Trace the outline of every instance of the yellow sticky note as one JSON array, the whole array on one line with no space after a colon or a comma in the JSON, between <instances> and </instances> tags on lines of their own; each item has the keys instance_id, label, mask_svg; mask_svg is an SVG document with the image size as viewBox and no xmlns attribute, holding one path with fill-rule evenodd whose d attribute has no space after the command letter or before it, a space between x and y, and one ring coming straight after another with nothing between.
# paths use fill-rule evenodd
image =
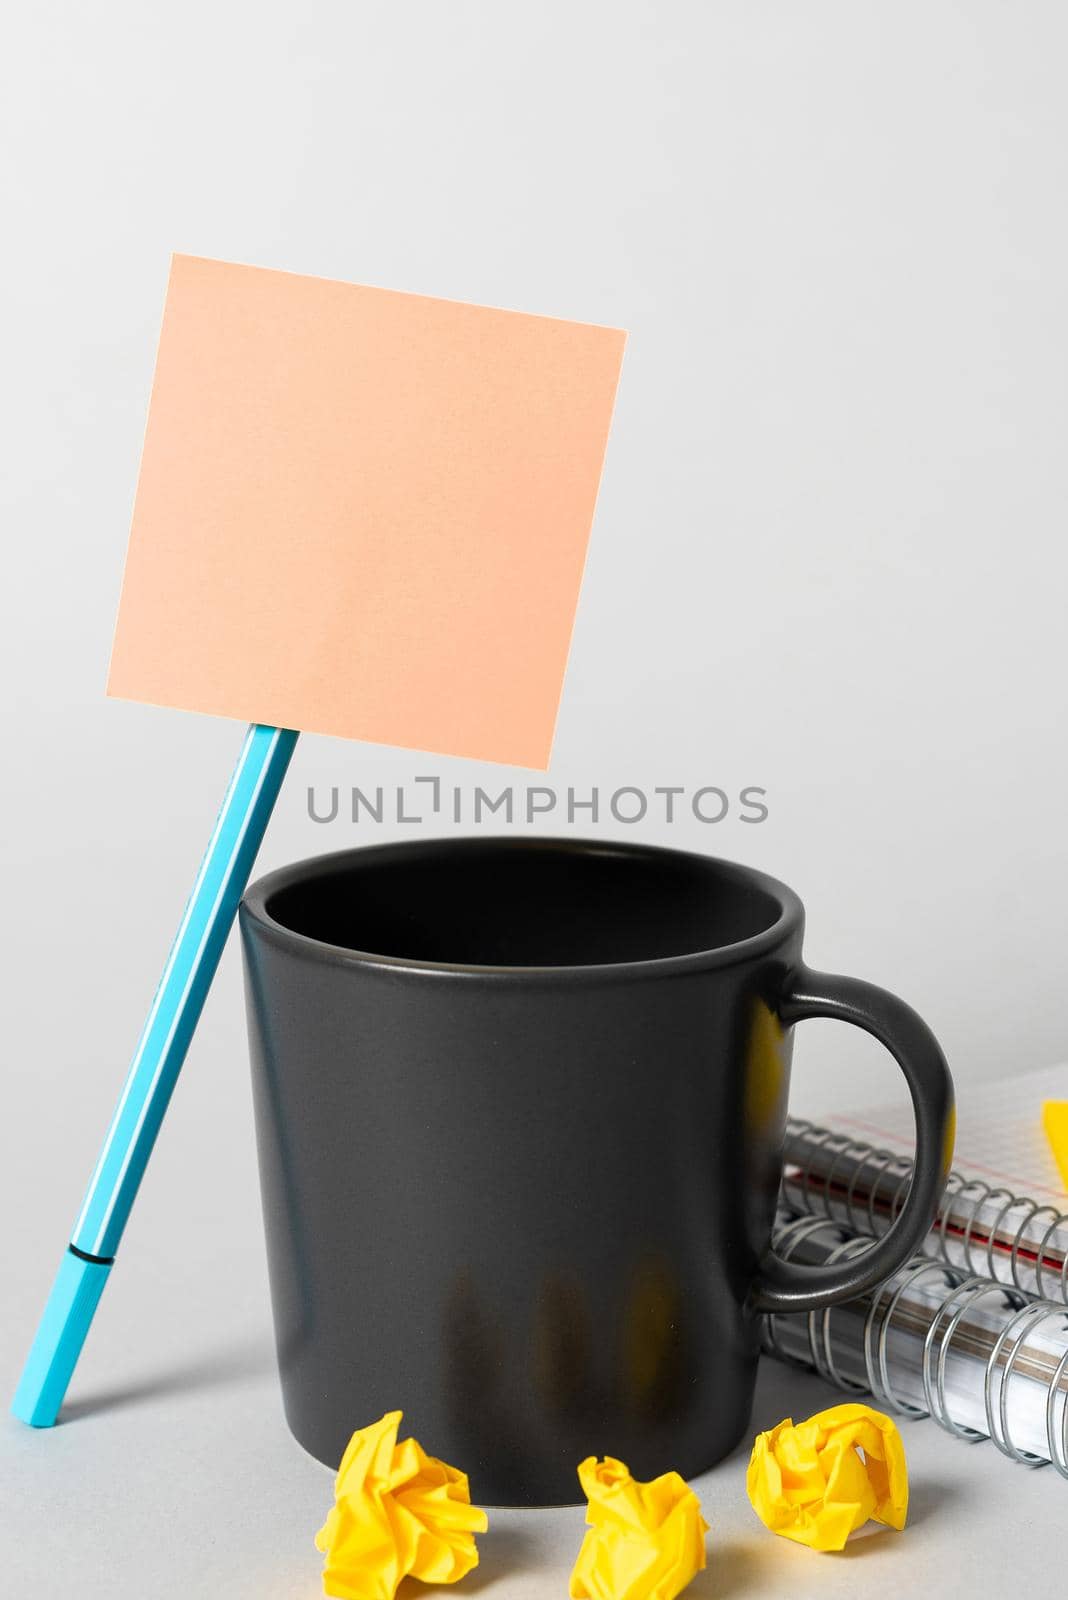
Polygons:
<instances>
[{"instance_id":1,"label":"yellow sticky note","mask_svg":"<svg viewBox=\"0 0 1068 1600\"><path fill-rule=\"evenodd\" d=\"M1066 1192L1068 1192L1068 1101L1044 1101L1042 1119L1044 1131L1056 1162L1061 1180Z\"/></svg>"},{"instance_id":2,"label":"yellow sticky note","mask_svg":"<svg viewBox=\"0 0 1068 1600\"><path fill-rule=\"evenodd\" d=\"M424 1452L415 1439L396 1440L402 1413L395 1411L353 1435L340 1465L335 1487L335 1504L315 1539L326 1558L323 1576L323 1594L342 1600L392 1600L406 1575L434 1584L455 1583L479 1564L474 1534L485 1531L489 1523L485 1511L471 1505L467 1475Z\"/></svg>"},{"instance_id":3,"label":"yellow sticky note","mask_svg":"<svg viewBox=\"0 0 1068 1600\"><path fill-rule=\"evenodd\" d=\"M588 1500L588 1529L571 1576L569 1590L571 1600L673 1600L706 1565L705 1536L708 1530L695 1495L678 1473L669 1472L647 1483L636 1482L623 1462L607 1456L602 1462L590 1456L577 1468L580 1482Z\"/></svg>"},{"instance_id":4,"label":"yellow sticky note","mask_svg":"<svg viewBox=\"0 0 1068 1600\"><path fill-rule=\"evenodd\" d=\"M841 1551L851 1533L871 1519L899 1530L905 1527L908 1502L907 1470L903 1444L895 1423L885 1415L861 1404L844 1404L819 1413L795 1426L790 1418L756 1438L747 1474L747 1490L755 1512L771 1531L820 1551Z\"/></svg>"}]
</instances>

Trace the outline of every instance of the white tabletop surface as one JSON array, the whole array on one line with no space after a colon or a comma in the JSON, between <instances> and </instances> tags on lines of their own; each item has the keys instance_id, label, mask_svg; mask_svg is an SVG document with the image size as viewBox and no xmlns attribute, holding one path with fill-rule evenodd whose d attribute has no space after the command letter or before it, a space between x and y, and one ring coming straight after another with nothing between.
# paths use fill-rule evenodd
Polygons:
<instances>
[{"instance_id":1,"label":"white tabletop surface","mask_svg":"<svg viewBox=\"0 0 1068 1600\"><path fill-rule=\"evenodd\" d=\"M282 1417L273 1353L235 960L230 952L57 1428L35 1432L4 1416L0 1428L0 1591L20 1597L230 1597L234 1600L310 1600L320 1592L320 1559L311 1541L331 1501L331 1474L293 1442ZM1049 1468L1033 1472L1005 1460L991 1443L965 1446L926 1421L903 1424L911 1481L910 1523L903 1535L884 1529L854 1540L842 1556L819 1555L767 1534L751 1510L744 1491L746 1448L695 1483L709 1525L708 1567L688 1592L695 1597L856 1594L859 1585L917 1595L962 1596L1049 1587L1068 1523L1068 1485ZM5 1254L6 1310L0 1326L0 1387L11 1393L89 1164L110 1076L101 1052L89 1045L86 1069L44 1150L4 1129L3 1181L15 1230ZM584 1526L579 1509L493 1512L479 1567L455 1592L531 1600L563 1596ZM752 1430L834 1403L834 1392L799 1371L763 1362ZM38 1063L31 1093L41 1118L49 1114L48 1070ZM194 1253L180 1247L189 1232L201 1242ZM413 1600L423 1586L409 1583L403 1600Z\"/></svg>"}]
</instances>

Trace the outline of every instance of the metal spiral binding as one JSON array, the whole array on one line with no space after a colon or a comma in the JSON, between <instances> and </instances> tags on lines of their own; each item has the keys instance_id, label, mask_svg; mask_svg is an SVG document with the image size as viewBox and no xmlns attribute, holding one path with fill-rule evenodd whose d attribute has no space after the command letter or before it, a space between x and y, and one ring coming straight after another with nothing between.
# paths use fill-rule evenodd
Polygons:
<instances>
[{"instance_id":1,"label":"metal spiral binding","mask_svg":"<svg viewBox=\"0 0 1068 1600\"><path fill-rule=\"evenodd\" d=\"M869 1386L848 1379L838 1371L831 1346L829 1322L831 1307L805 1314L811 1360L803 1365L813 1367L821 1377L844 1390L861 1393L866 1392ZM816 1217L805 1217L790 1223L775 1234L775 1249L782 1258L788 1260L805 1239L818 1236L828 1225L827 1220ZM865 1238L845 1238L835 1245L825 1258L828 1264L862 1253L871 1247L872 1240ZM799 1364L778 1345L775 1332L779 1320L775 1315L764 1320L763 1343L766 1351L791 1364Z\"/></svg>"},{"instance_id":2,"label":"metal spiral binding","mask_svg":"<svg viewBox=\"0 0 1068 1600\"><path fill-rule=\"evenodd\" d=\"M1004 1286L1068 1304L1068 1251L1051 1252L1051 1241L1059 1229L1068 1232L1068 1213L1003 1188L951 1171L925 1253L957 1272L962 1265L952 1259L951 1250L960 1252L966 1274L990 1278ZM853 1232L872 1238L884 1234L895 1220L907 1196L913 1164L908 1157L792 1117L786 1124L787 1163L792 1179L802 1192L808 1214L839 1223L831 1205L836 1202ZM1034 1285L1023 1283L1021 1253L1028 1231L1042 1216L1050 1220L1040 1239L1027 1245ZM977 1219L984 1206L1000 1206L981 1239L976 1236ZM784 1202L791 1211L799 1208L795 1189L784 1191ZM1004 1231L1007 1217L1018 1210L1022 1214L1012 1231ZM997 1274L995 1251L1009 1274L1009 1284ZM867 1175L867 1195L857 1195L861 1174ZM814 1157L822 1151L830 1160L816 1169ZM947 1231L951 1221L960 1230L951 1240ZM1060 1265L1052 1268L1049 1262L1060 1257ZM877 1215L877 1204L886 1210Z\"/></svg>"},{"instance_id":3,"label":"metal spiral binding","mask_svg":"<svg viewBox=\"0 0 1068 1600\"><path fill-rule=\"evenodd\" d=\"M788 1314L778 1313L765 1317L762 1338L764 1351L792 1364L810 1368L837 1387L850 1392L868 1392L885 1408L912 1417L930 1417L953 1436L973 1443L988 1438L1010 1459L1028 1466L1045 1465L1047 1460L1015 1445L1010 1434L1007 1387L1028 1334L1053 1317L1064 1325L1068 1316L1065 1306L1035 1299L1010 1285L975 1276L948 1262L917 1255L875 1292L853 1303L867 1308L861 1336L865 1383L844 1375L834 1353L830 1320L832 1307L788 1319L805 1324L808 1356L800 1359L783 1347L778 1332ZM951 1417L946 1390L946 1363L955 1335L976 1303L991 1295L1007 1305L1007 1321L997 1334L985 1363L984 1396L987 1431L966 1427ZM925 1405L919 1406L893 1392L887 1344L902 1300L924 1279L941 1277L946 1291L934 1311L923 1342L921 1374ZM870 1250L873 1239L847 1236L840 1222L820 1216L802 1216L776 1227L774 1248L788 1260L807 1242L818 1245L820 1262L832 1263ZM1068 1396L1058 1410L1057 1397L1068 1388L1068 1350L1051 1378L1044 1412L1050 1461L1061 1475L1068 1478Z\"/></svg>"}]
</instances>

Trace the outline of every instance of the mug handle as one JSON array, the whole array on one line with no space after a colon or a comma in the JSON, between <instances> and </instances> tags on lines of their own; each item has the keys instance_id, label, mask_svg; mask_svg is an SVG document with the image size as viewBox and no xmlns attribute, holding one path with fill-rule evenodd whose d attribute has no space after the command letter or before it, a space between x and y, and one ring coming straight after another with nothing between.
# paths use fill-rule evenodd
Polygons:
<instances>
[{"instance_id":1,"label":"mug handle","mask_svg":"<svg viewBox=\"0 0 1068 1600\"><path fill-rule=\"evenodd\" d=\"M865 981L812 971L801 964L790 973L777 1007L780 1020L787 1027L807 1018L832 1018L852 1023L876 1037L893 1055L906 1078L911 1095L916 1127L916 1156L906 1201L887 1233L867 1251L829 1265L804 1265L781 1258L770 1248L761 1261L748 1303L757 1312L806 1313L865 1293L886 1280L915 1252L932 1224L949 1171L955 1126L953 1085L945 1057L932 1032L913 1009L891 993Z\"/></svg>"}]
</instances>

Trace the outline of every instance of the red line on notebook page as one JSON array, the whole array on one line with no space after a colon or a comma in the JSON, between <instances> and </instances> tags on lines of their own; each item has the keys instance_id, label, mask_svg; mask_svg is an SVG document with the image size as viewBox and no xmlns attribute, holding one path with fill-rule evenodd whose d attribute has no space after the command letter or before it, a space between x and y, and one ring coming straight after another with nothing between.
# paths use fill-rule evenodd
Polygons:
<instances>
[{"instance_id":1,"label":"red line on notebook page","mask_svg":"<svg viewBox=\"0 0 1068 1600\"><path fill-rule=\"evenodd\" d=\"M844 1203L861 1203L889 1218L891 1210L889 1200L869 1192L833 1179L829 1184L815 1176L798 1170L792 1176L793 1183L824 1196L829 1195L842 1199ZM1010 1255L1013 1247L1011 1243L976 1226L966 1227L946 1217L939 1211L935 1225L939 1232L978 1247L988 1246L1004 1255ZM1036 1265L1040 1259L1038 1249L1021 1241L1016 1244L1016 1257ZM1061 1272L1063 1257L1044 1252L1041 1257L1042 1271Z\"/></svg>"},{"instance_id":2,"label":"red line on notebook page","mask_svg":"<svg viewBox=\"0 0 1068 1600\"><path fill-rule=\"evenodd\" d=\"M959 1163L966 1174L974 1173L1008 1183L1015 1189L1025 1187L1029 1194L1043 1193L1062 1200L1066 1197L1064 1191L1045 1184L1032 1182L1023 1184L1017 1175L1005 1172L979 1161L972 1160L964 1156ZM904 1154L908 1152L908 1141L900 1135L886 1130L861 1118L836 1114L830 1120L833 1125L843 1124L849 1127L858 1129L885 1142L900 1146Z\"/></svg>"}]
</instances>

